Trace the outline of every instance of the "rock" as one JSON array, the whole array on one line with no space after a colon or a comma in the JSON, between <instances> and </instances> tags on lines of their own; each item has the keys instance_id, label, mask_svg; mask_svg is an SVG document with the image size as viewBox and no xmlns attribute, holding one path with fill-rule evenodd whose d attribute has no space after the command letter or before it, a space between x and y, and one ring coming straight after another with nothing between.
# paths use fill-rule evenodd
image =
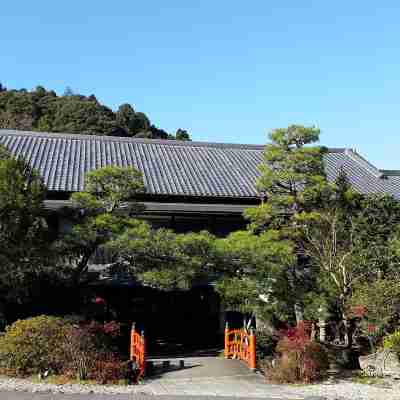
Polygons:
<instances>
[{"instance_id":1,"label":"rock","mask_svg":"<svg viewBox=\"0 0 400 400\"><path fill-rule=\"evenodd\" d=\"M380 376L389 375L400 379L400 362L398 357L396 353L390 350L384 350L367 356L360 356L359 361L361 369L369 376Z\"/></svg>"}]
</instances>

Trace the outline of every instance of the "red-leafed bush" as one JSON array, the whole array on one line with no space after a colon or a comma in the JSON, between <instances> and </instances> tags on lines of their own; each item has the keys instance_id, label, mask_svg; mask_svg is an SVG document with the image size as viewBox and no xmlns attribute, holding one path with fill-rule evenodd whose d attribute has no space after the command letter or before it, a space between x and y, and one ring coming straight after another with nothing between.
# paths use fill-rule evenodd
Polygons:
<instances>
[{"instance_id":1,"label":"red-leafed bush","mask_svg":"<svg viewBox=\"0 0 400 400\"><path fill-rule=\"evenodd\" d=\"M351 313L355 316L353 317L363 318L367 313L367 308L363 305L356 305L351 308Z\"/></svg>"},{"instance_id":2,"label":"red-leafed bush","mask_svg":"<svg viewBox=\"0 0 400 400\"><path fill-rule=\"evenodd\" d=\"M103 354L95 361L94 368L90 375L90 378L101 384L112 383L117 383L121 380L127 377L128 368L128 364L126 361L122 361L118 355L110 353L111 354Z\"/></svg>"},{"instance_id":3,"label":"red-leafed bush","mask_svg":"<svg viewBox=\"0 0 400 400\"><path fill-rule=\"evenodd\" d=\"M93 335L93 339L98 350L113 350L116 338L118 338L121 334L121 327L119 323L115 321L108 322L104 323L100 323L95 321L92 321L88 323L80 324L80 328L88 333L88 334Z\"/></svg>"},{"instance_id":4,"label":"red-leafed bush","mask_svg":"<svg viewBox=\"0 0 400 400\"><path fill-rule=\"evenodd\" d=\"M281 333L281 338L278 343L276 349L279 355L274 365L267 365L265 368L267 379L280 383L297 383L295 382L309 383L317 380L321 378L328 367L328 358L324 348L318 343L311 341L307 328L304 324L300 323L297 327L289 329Z\"/></svg>"},{"instance_id":5,"label":"red-leafed bush","mask_svg":"<svg viewBox=\"0 0 400 400\"><path fill-rule=\"evenodd\" d=\"M114 382L123 378L126 374L126 367L121 359L118 355L113 340L120 335L120 325L114 321L104 324L93 321L92 322L71 326L66 335L66 340L64 344L64 351L66 360L64 373L83 380L88 378L93 379L102 383Z\"/></svg>"}]
</instances>

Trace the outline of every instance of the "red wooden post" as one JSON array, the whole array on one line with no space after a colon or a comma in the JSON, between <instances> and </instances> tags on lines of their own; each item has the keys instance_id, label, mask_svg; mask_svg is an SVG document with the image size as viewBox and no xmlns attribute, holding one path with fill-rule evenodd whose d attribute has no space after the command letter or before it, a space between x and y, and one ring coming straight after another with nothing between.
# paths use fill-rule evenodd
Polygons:
<instances>
[{"instance_id":1,"label":"red wooden post","mask_svg":"<svg viewBox=\"0 0 400 400\"><path fill-rule=\"evenodd\" d=\"M256 369L256 338L255 333L253 329L251 329L249 337L249 367L252 369Z\"/></svg>"},{"instance_id":2,"label":"red wooden post","mask_svg":"<svg viewBox=\"0 0 400 400\"><path fill-rule=\"evenodd\" d=\"M135 356L135 323L132 323L131 331L130 342L130 360L133 360Z\"/></svg>"},{"instance_id":3,"label":"red wooden post","mask_svg":"<svg viewBox=\"0 0 400 400\"><path fill-rule=\"evenodd\" d=\"M141 376L143 376L145 375L146 361L146 346L144 333L143 329L141 333L142 351L142 357L143 357L141 361L142 362L141 369Z\"/></svg>"},{"instance_id":4,"label":"red wooden post","mask_svg":"<svg viewBox=\"0 0 400 400\"><path fill-rule=\"evenodd\" d=\"M225 329L224 349L224 356L225 358L229 358L229 327L228 322L226 322Z\"/></svg>"},{"instance_id":5,"label":"red wooden post","mask_svg":"<svg viewBox=\"0 0 400 400\"><path fill-rule=\"evenodd\" d=\"M245 347L245 338L246 334L245 332L245 328L242 328L240 331L240 335L238 351L238 358L242 360L244 359Z\"/></svg>"}]
</instances>

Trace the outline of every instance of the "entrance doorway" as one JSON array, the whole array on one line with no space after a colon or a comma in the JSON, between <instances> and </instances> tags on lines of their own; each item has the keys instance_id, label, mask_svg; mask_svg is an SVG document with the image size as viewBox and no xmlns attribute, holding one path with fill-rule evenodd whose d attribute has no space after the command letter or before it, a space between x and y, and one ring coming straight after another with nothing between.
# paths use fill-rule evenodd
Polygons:
<instances>
[{"instance_id":1,"label":"entrance doorway","mask_svg":"<svg viewBox=\"0 0 400 400\"><path fill-rule=\"evenodd\" d=\"M221 328L220 300L218 295L211 286L204 285L187 290L164 291L142 286L118 287L97 287L96 293L105 299L110 312L108 319L116 319L124 324L126 328L122 339L122 343L128 343L131 323L135 321L137 332L145 331L147 354L152 357L167 357L189 355L210 354L217 348L222 349L223 335Z\"/></svg>"},{"instance_id":2,"label":"entrance doorway","mask_svg":"<svg viewBox=\"0 0 400 400\"><path fill-rule=\"evenodd\" d=\"M149 355L164 356L195 354L200 351L205 351L217 347L220 341L219 328L219 320L220 304L218 296L211 287L198 287L188 291L154 292L149 296L147 304L152 306L145 315L138 316L138 320L143 323L148 341L148 351Z\"/></svg>"}]
</instances>

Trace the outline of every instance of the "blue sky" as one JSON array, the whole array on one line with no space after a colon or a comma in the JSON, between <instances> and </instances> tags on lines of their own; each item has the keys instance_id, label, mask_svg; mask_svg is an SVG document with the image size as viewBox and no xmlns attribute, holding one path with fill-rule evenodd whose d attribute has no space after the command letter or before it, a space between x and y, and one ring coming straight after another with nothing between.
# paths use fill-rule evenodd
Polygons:
<instances>
[{"instance_id":1,"label":"blue sky","mask_svg":"<svg viewBox=\"0 0 400 400\"><path fill-rule=\"evenodd\" d=\"M100 101L114 108L128 101L139 111L144 111L156 125L171 132L180 127L189 130L193 139L223 142L265 143L268 131L294 123L316 125L321 128L321 143L334 147L354 147L380 168L400 168L400 100L400 1L321 1L293 0L269 1L203 0L137 1L133 0L95 1L14 0L2 2L0 20L0 81L9 88L33 88L39 84L62 93L67 85L81 94L95 94Z\"/></svg>"}]
</instances>

